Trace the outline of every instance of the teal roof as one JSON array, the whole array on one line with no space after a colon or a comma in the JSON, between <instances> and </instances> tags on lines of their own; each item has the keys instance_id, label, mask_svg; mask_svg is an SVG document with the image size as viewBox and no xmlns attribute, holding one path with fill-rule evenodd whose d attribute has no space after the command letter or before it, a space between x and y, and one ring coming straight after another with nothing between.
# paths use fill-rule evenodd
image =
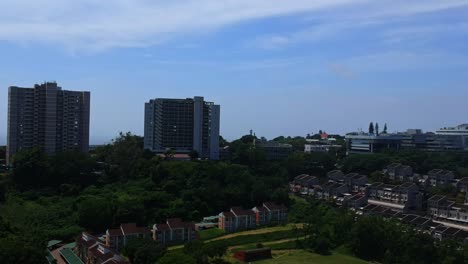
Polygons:
<instances>
[{"instance_id":1,"label":"teal roof","mask_svg":"<svg viewBox=\"0 0 468 264\"><path fill-rule=\"evenodd\" d=\"M61 240L50 240L47 245L47 248L49 248L54 246L62 242Z\"/></svg>"},{"instance_id":2,"label":"teal roof","mask_svg":"<svg viewBox=\"0 0 468 264\"><path fill-rule=\"evenodd\" d=\"M59 251L61 255L65 260L68 264L84 264L73 251L69 248L65 248Z\"/></svg>"},{"instance_id":3,"label":"teal roof","mask_svg":"<svg viewBox=\"0 0 468 264\"><path fill-rule=\"evenodd\" d=\"M56 261L49 250L47 250L47 253L46 258L49 264L55 264L56 262Z\"/></svg>"},{"instance_id":4,"label":"teal roof","mask_svg":"<svg viewBox=\"0 0 468 264\"><path fill-rule=\"evenodd\" d=\"M72 243L67 244L62 247L67 248L68 248L72 249L76 247L76 242L72 242Z\"/></svg>"}]
</instances>

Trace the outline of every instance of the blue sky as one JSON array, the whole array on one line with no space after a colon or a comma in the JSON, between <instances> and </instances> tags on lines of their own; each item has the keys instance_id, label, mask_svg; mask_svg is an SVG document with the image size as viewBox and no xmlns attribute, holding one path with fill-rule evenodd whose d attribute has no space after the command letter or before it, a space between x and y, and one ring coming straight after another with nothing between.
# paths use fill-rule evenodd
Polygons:
<instances>
[{"instance_id":1,"label":"blue sky","mask_svg":"<svg viewBox=\"0 0 468 264\"><path fill-rule=\"evenodd\" d=\"M321 129L331 133L343 133L367 127L370 121L388 124L390 131L420 128L430 131L468 121L468 0L380 0L287 0L175 0L171 1L145 0L3 0L0 6L0 145L6 142L7 98L8 85L28 86L48 80L56 80L64 89L92 91L91 126L91 143L105 143L122 130L142 135L144 102L157 97L191 97L200 95L221 105L221 134L229 139L235 139L253 129L257 134L270 138L280 135L304 135Z\"/></svg>"}]
</instances>

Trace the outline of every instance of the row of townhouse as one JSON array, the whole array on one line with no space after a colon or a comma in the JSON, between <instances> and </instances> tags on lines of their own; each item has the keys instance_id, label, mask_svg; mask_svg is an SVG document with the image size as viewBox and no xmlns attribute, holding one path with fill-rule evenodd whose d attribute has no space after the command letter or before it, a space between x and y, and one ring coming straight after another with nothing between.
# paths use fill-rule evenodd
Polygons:
<instances>
[{"instance_id":1,"label":"row of townhouse","mask_svg":"<svg viewBox=\"0 0 468 264\"><path fill-rule=\"evenodd\" d=\"M407 182L400 185L392 185L380 183L375 183L371 184L368 188L367 194L368 198L368 203L371 204L379 205L395 209L400 211L421 210L423 201L423 195L419 191L419 187L414 183Z\"/></svg>"},{"instance_id":2,"label":"row of townhouse","mask_svg":"<svg viewBox=\"0 0 468 264\"><path fill-rule=\"evenodd\" d=\"M438 195L433 196L428 199L427 206L427 214L433 218L436 221L443 223L451 224L465 228L468 230L468 193L465 199L465 204L458 204L454 201L450 201L446 196Z\"/></svg>"},{"instance_id":3,"label":"row of townhouse","mask_svg":"<svg viewBox=\"0 0 468 264\"><path fill-rule=\"evenodd\" d=\"M380 205L396 209L403 212L414 210L421 210L423 202L423 196L420 192L417 184L411 182L407 182L400 185L392 185L380 183L369 184L367 176L356 173L345 174L338 170L334 170L327 174L328 182L322 185L314 184L318 182L308 182L304 186L302 180L305 176L301 175L297 176L290 184L290 189L293 193L297 193L314 197L318 199L326 200L336 202L337 205L344 206L355 209L366 205L366 203ZM297 190L301 190L299 193Z\"/></svg>"},{"instance_id":4,"label":"row of townhouse","mask_svg":"<svg viewBox=\"0 0 468 264\"><path fill-rule=\"evenodd\" d=\"M119 228L115 229L110 229L106 230L105 238L106 246L119 251L127 245L128 241L132 239L139 238L147 239L151 238L151 230L147 227L139 227L134 223L129 223L127 224L121 224Z\"/></svg>"},{"instance_id":5,"label":"row of townhouse","mask_svg":"<svg viewBox=\"0 0 468 264\"><path fill-rule=\"evenodd\" d=\"M228 211L219 213L218 227L226 232L233 232L241 230L252 229L256 228L258 226L282 223L287 221L288 213L287 207L283 205L279 205L272 202L266 202L259 206L255 207L249 210L238 207L233 207Z\"/></svg>"},{"instance_id":6,"label":"row of townhouse","mask_svg":"<svg viewBox=\"0 0 468 264\"><path fill-rule=\"evenodd\" d=\"M452 185L456 186L459 181L455 179L455 175L453 171L438 169L434 169L428 172L427 175L420 175L413 172L413 168L411 166L405 165L398 163L392 163L383 170L384 176L393 181L404 182L412 182L421 184L423 186L431 186L431 187ZM468 178L467 183L468 185Z\"/></svg>"},{"instance_id":7,"label":"row of townhouse","mask_svg":"<svg viewBox=\"0 0 468 264\"><path fill-rule=\"evenodd\" d=\"M167 220L165 224L154 224L152 231L153 239L163 244L181 244L198 239L199 236L194 223L190 222L185 222L178 218L172 218Z\"/></svg>"},{"instance_id":8,"label":"row of townhouse","mask_svg":"<svg viewBox=\"0 0 468 264\"><path fill-rule=\"evenodd\" d=\"M344 175L341 171L336 170L328 173L328 182L322 185L320 185L317 177L303 174L298 176L289 184L291 193L299 193L302 195L306 195L313 196L319 199L325 199L327 200L334 199L345 193L360 193L365 192L365 188L368 181L367 176L355 173L352 173Z\"/></svg>"},{"instance_id":9,"label":"row of townhouse","mask_svg":"<svg viewBox=\"0 0 468 264\"><path fill-rule=\"evenodd\" d=\"M370 204L360 209L357 213L362 214L378 215L386 219L394 219L399 221L402 223L410 226L417 231L428 234L439 240L452 239L468 243L468 232L465 230L444 225L428 217L410 214L405 214L401 212L387 207L376 205Z\"/></svg>"},{"instance_id":10,"label":"row of townhouse","mask_svg":"<svg viewBox=\"0 0 468 264\"><path fill-rule=\"evenodd\" d=\"M128 241L135 238L152 239L159 242L164 245L182 244L191 241L198 239L198 233L195 227L195 224L191 222L185 222L178 218L167 219L166 223L153 225L152 229L145 227L139 227L134 223L120 225L120 227L116 229L109 229L106 231L105 240L107 246L118 251L125 247Z\"/></svg>"}]
</instances>

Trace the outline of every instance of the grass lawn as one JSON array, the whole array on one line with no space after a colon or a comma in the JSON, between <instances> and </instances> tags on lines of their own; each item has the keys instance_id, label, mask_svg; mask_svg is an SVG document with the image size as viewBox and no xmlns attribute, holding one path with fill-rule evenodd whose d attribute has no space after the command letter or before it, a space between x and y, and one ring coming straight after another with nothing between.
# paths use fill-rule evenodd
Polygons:
<instances>
[{"instance_id":1,"label":"grass lawn","mask_svg":"<svg viewBox=\"0 0 468 264\"><path fill-rule=\"evenodd\" d=\"M224 231L218 228L210 228L212 229L200 230L199 232L200 240L204 240L203 241L212 239L224 235L225 233Z\"/></svg>"},{"instance_id":2,"label":"grass lawn","mask_svg":"<svg viewBox=\"0 0 468 264\"><path fill-rule=\"evenodd\" d=\"M229 234L212 239L207 242L209 242L219 240L229 239L241 236L252 235L271 233L281 231L285 231L292 230L295 225L298 228L302 228L304 224L287 224L289 225L279 226L269 227L256 229L238 232Z\"/></svg>"},{"instance_id":3,"label":"grass lawn","mask_svg":"<svg viewBox=\"0 0 468 264\"><path fill-rule=\"evenodd\" d=\"M287 224L289 225L262 228L227 234L210 239L200 239L206 243L212 243L218 241L225 241L229 247L240 245L254 244L259 243L264 243L272 241L279 241L287 239L291 239L296 237L293 227L302 228L303 224ZM202 237L202 232L211 231L203 235L206 237L218 235L216 230L203 230L200 234ZM168 247L168 250L178 250L183 248L183 245L178 245L174 246Z\"/></svg>"},{"instance_id":4,"label":"grass lawn","mask_svg":"<svg viewBox=\"0 0 468 264\"><path fill-rule=\"evenodd\" d=\"M273 251L273 259L254 262L256 264L309 264L307 263L316 264L368 264L368 262L349 256L336 253L330 256L323 256L302 250L284 250L280 251Z\"/></svg>"}]
</instances>

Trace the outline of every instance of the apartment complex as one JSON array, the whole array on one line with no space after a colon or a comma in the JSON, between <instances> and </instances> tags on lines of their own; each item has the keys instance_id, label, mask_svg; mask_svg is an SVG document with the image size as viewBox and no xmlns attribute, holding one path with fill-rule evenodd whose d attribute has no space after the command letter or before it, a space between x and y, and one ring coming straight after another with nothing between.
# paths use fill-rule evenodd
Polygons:
<instances>
[{"instance_id":1,"label":"apartment complex","mask_svg":"<svg viewBox=\"0 0 468 264\"><path fill-rule=\"evenodd\" d=\"M157 241L164 245L177 244L181 244L192 241L198 238L198 233L195 229L195 224L190 222L184 222L178 218L174 218L170 219L167 219L166 223L162 224L155 224L152 230L153 236L153 240Z\"/></svg>"},{"instance_id":2,"label":"apartment complex","mask_svg":"<svg viewBox=\"0 0 468 264\"><path fill-rule=\"evenodd\" d=\"M200 158L215 160L219 160L219 142L220 120L220 106L213 103L204 101L204 97L196 97L184 99L172 99L160 98L151 100L145 104L144 148L159 153L163 153L172 148L177 153L189 153L194 150L198 153Z\"/></svg>"},{"instance_id":3,"label":"apartment complex","mask_svg":"<svg viewBox=\"0 0 468 264\"><path fill-rule=\"evenodd\" d=\"M126 246L129 240L137 238L151 238L151 230L146 227L139 227L134 223L130 223L126 224L121 224L119 228L115 229L108 229L105 236L106 240L106 246L115 250L119 251Z\"/></svg>"},{"instance_id":4,"label":"apartment complex","mask_svg":"<svg viewBox=\"0 0 468 264\"><path fill-rule=\"evenodd\" d=\"M32 88L25 88L13 86L9 87L8 110L7 164L10 164L15 153L23 149L38 147L42 148L46 153L52 154L60 151L69 150L76 150L87 152L89 147L90 98L90 92L72 91L63 90L56 82L47 82L39 85L37 84Z\"/></svg>"},{"instance_id":5,"label":"apartment complex","mask_svg":"<svg viewBox=\"0 0 468 264\"><path fill-rule=\"evenodd\" d=\"M229 211L220 213L219 216L219 225L218 223L219 228L227 232L234 232L240 230L252 229L256 227L256 213L252 210L247 210L240 207L233 207Z\"/></svg>"},{"instance_id":6,"label":"apartment complex","mask_svg":"<svg viewBox=\"0 0 468 264\"><path fill-rule=\"evenodd\" d=\"M233 232L241 230L249 229L253 229L258 226L270 224L275 224L282 223L286 221L288 217L288 210L286 206L277 204L272 202L265 202L260 206L255 207L250 210L244 209L240 207L236 207L230 208L230 210L219 214L218 223L218 227L226 232Z\"/></svg>"}]
</instances>

